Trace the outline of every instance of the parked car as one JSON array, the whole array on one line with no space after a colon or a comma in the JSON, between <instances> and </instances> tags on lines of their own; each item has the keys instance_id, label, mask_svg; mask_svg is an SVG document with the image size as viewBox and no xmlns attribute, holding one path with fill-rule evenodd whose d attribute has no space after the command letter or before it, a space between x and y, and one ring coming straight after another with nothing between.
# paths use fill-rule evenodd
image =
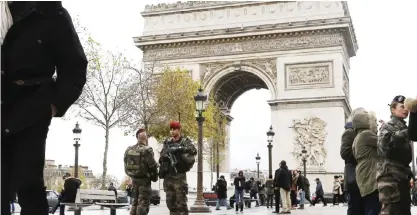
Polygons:
<instances>
[{"instance_id":1,"label":"parked car","mask_svg":"<svg viewBox=\"0 0 417 215\"><path fill-rule=\"evenodd\" d=\"M151 201L150 199L151 204L155 205L159 205L160 203L160 199L161 199L159 190L152 190L151 197Z\"/></svg>"},{"instance_id":2,"label":"parked car","mask_svg":"<svg viewBox=\"0 0 417 215\"><path fill-rule=\"evenodd\" d=\"M55 192L57 191L51 190L46 190L47 196L47 198L48 204L50 208L54 207L58 204L59 200L58 199L59 197L59 193Z\"/></svg>"}]
</instances>

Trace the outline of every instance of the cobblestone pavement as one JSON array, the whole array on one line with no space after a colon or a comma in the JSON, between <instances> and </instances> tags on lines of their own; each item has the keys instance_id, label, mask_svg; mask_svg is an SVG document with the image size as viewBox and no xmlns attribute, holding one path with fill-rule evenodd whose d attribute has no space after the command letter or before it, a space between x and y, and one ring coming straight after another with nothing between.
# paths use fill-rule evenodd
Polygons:
<instances>
[{"instance_id":1,"label":"cobblestone pavement","mask_svg":"<svg viewBox=\"0 0 417 215\"><path fill-rule=\"evenodd\" d=\"M307 207L303 210L293 210L291 214L300 215L332 215L339 214L341 215L346 214L347 207L336 206L336 207L329 206L323 208L320 204L315 207ZM239 213L239 215L253 215L268 214L273 215L272 210L268 209L265 207L261 207L255 208L253 207L249 209L244 209L243 214ZM96 206L92 206L87 209L83 210L81 214L84 215L110 215L110 211L108 209L100 210L100 208ZM151 209L149 215L169 215L168 209L163 205L159 206L151 206ZM236 214L234 210L230 210L228 211L224 208L217 212L213 206L211 215L231 215ZM117 209L117 215L129 215L129 211L126 209ZM412 207L412 214L417 215L417 207ZM71 211L67 211L65 215L72 215L75 213ZM209 215L207 214L200 214L198 215ZM57 211L55 214L59 214ZM190 202L189 206L192 204ZM17 205L17 209L19 209Z\"/></svg>"}]
</instances>

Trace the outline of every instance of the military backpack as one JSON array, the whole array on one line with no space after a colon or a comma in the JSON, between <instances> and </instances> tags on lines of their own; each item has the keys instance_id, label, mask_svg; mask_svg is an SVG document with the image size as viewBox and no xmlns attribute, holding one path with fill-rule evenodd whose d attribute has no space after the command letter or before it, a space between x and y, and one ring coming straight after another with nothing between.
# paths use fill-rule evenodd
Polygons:
<instances>
[{"instance_id":1,"label":"military backpack","mask_svg":"<svg viewBox=\"0 0 417 215\"><path fill-rule=\"evenodd\" d=\"M144 158L145 153L148 148L147 146L134 146L128 148L125 154L125 163L124 165L126 174L131 177L134 178L141 178L148 177L148 164L147 164L145 159Z\"/></svg>"}]
</instances>

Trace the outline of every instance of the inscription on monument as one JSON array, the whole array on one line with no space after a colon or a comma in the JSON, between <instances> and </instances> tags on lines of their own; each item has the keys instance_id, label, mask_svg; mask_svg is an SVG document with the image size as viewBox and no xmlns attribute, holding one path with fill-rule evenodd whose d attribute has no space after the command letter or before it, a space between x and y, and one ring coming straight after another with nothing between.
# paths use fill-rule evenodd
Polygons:
<instances>
[{"instance_id":1,"label":"inscription on monument","mask_svg":"<svg viewBox=\"0 0 417 215\"><path fill-rule=\"evenodd\" d=\"M332 62L319 62L315 63L295 64L289 64L285 66L285 77L286 75L285 88L287 90L301 89L316 88L320 88L333 87L333 69Z\"/></svg>"}]
</instances>

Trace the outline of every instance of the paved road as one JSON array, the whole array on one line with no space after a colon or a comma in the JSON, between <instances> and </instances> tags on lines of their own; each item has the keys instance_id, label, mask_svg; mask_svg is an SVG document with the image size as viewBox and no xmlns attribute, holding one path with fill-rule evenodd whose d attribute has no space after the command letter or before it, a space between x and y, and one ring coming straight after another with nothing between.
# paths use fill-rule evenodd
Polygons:
<instances>
[{"instance_id":1,"label":"paved road","mask_svg":"<svg viewBox=\"0 0 417 215\"><path fill-rule=\"evenodd\" d=\"M291 214L300 215L332 215L339 214L341 215L346 214L346 207L337 206L335 207L330 206L323 208L320 204L315 207L308 207L304 210L293 210ZM251 215L268 214L273 215L272 210L270 210L265 207L255 208L245 209L243 214L238 213L241 215ZM102 210L95 206L91 206L82 211L82 215L109 215L110 211L106 209ZM151 206L151 209L149 215L169 215L169 212L166 206ZM231 215L235 214L235 210L231 210L227 211L224 207L223 209L217 212L213 206L211 215ZM129 211L126 209L117 209L117 215L129 215ZM412 207L412 214L417 215L417 207ZM67 211L65 215L72 215L75 213L71 211ZM206 214L198 214L201 215L208 215ZM54 214L59 214L58 212Z\"/></svg>"}]
</instances>

